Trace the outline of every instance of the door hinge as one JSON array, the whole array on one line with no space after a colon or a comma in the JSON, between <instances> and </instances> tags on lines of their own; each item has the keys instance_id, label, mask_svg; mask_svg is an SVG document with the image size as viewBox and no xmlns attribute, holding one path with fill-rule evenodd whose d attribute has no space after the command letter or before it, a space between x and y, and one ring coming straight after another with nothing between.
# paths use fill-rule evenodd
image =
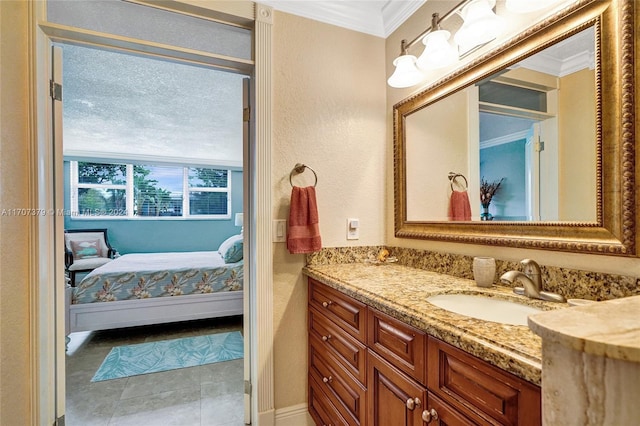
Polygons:
<instances>
[{"instance_id":1,"label":"door hinge","mask_svg":"<svg viewBox=\"0 0 640 426\"><path fill-rule=\"evenodd\" d=\"M62 85L53 81L54 80L50 80L50 96L56 101L62 101Z\"/></svg>"},{"instance_id":2,"label":"door hinge","mask_svg":"<svg viewBox=\"0 0 640 426\"><path fill-rule=\"evenodd\" d=\"M251 393L252 389L251 382L247 380L245 380L244 383L244 394L251 395Z\"/></svg>"},{"instance_id":3,"label":"door hinge","mask_svg":"<svg viewBox=\"0 0 640 426\"><path fill-rule=\"evenodd\" d=\"M243 109L243 121L246 122L250 121L251 115L251 111L250 107L247 107Z\"/></svg>"},{"instance_id":4,"label":"door hinge","mask_svg":"<svg viewBox=\"0 0 640 426\"><path fill-rule=\"evenodd\" d=\"M535 151L536 152L540 152L544 151L544 141L540 141L536 142L534 147Z\"/></svg>"},{"instance_id":5,"label":"door hinge","mask_svg":"<svg viewBox=\"0 0 640 426\"><path fill-rule=\"evenodd\" d=\"M62 416L57 418L54 423L53 426L65 426L65 417L63 414Z\"/></svg>"}]
</instances>

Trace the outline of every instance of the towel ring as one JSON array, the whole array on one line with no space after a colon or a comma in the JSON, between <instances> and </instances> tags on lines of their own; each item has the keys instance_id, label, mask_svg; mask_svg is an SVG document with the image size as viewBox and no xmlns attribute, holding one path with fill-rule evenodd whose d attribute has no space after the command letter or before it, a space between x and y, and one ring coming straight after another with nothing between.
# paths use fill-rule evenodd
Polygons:
<instances>
[{"instance_id":1,"label":"towel ring","mask_svg":"<svg viewBox=\"0 0 640 426\"><path fill-rule=\"evenodd\" d=\"M294 174L300 174L304 172L307 168L313 172L315 180L313 186L315 187L317 183L318 178L316 172L310 167L304 164L298 163L294 166L294 167L289 176L291 185L293 188L292 178Z\"/></svg>"},{"instance_id":2,"label":"towel ring","mask_svg":"<svg viewBox=\"0 0 640 426\"><path fill-rule=\"evenodd\" d=\"M464 187L464 191L468 189L468 182L465 176L464 175L453 172L449 172L448 177L450 181L451 190L453 191L453 184L454 182L457 177L461 177L463 178L465 183Z\"/></svg>"}]
</instances>

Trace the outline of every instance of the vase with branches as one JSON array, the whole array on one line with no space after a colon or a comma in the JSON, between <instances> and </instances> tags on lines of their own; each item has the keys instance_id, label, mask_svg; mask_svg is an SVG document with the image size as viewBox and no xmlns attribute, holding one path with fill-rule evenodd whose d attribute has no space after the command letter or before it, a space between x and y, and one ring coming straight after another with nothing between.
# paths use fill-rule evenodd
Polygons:
<instances>
[{"instance_id":1,"label":"vase with branches","mask_svg":"<svg viewBox=\"0 0 640 426\"><path fill-rule=\"evenodd\" d=\"M481 215L481 220L490 220L494 219L488 210L489 206L495 194L498 190L504 178L490 182L486 180L482 176L480 184L480 198L481 204L483 208L483 212Z\"/></svg>"}]
</instances>

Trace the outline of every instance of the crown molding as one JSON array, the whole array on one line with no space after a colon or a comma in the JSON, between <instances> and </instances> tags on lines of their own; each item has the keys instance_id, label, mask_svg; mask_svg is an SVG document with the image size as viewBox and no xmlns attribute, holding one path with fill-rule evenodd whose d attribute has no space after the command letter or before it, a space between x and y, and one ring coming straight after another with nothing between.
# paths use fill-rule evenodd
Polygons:
<instances>
[{"instance_id":1,"label":"crown molding","mask_svg":"<svg viewBox=\"0 0 640 426\"><path fill-rule=\"evenodd\" d=\"M424 4L427 0L377 0L365 1L343 0L303 1L281 0L267 0L260 2L277 10L295 15L379 37L386 38L420 7Z\"/></svg>"}]
</instances>

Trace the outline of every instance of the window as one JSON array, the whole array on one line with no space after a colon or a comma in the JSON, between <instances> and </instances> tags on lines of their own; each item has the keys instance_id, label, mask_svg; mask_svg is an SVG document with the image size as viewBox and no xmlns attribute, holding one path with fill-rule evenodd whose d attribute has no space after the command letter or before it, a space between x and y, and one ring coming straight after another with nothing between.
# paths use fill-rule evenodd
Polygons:
<instances>
[{"instance_id":1,"label":"window","mask_svg":"<svg viewBox=\"0 0 640 426\"><path fill-rule=\"evenodd\" d=\"M512 85L489 81L479 85L479 101L485 102L543 112L547 112L547 93L543 91L526 88Z\"/></svg>"},{"instance_id":2,"label":"window","mask_svg":"<svg viewBox=\"0 0 640 426\"><path fill-rule=\"evenodd\" d=\"M126 218L195 217L229 219L231 210L230 201L230 170L176 166L165 166L85 162L71 161L71 210L74 217Z\"/></svg>"}]
</instances>

